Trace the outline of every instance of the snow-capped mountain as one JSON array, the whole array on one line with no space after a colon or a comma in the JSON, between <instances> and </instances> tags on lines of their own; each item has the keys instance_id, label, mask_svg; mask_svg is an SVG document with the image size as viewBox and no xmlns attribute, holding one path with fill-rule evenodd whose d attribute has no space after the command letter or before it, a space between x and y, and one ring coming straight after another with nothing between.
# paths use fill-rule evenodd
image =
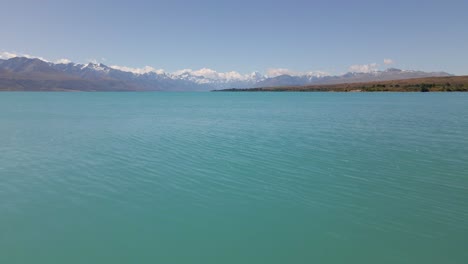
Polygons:
<instances>
[{"instance_id":1,"label":"snow-capped mountain","mask_svg":"<svg viewBox=\"0 0 468 264\"><path fill-rule=\"evenodd\" d=\"M450 76L452 75L445 72L428 72L408 70L403 70L392 68L382 71L375 71L363 73L364 72L351 72L341 75L303 76L299 76L283 75L272 78L268 78L263 81L256 83L254 87L264 87L287 86L316 85L336 84L345 83L355 83L362 82L381 81L396 80L427 77L435 77Z\"/></svg>"},{"instance_id":2,"label":"snow-capped mountain","mask_svg":"<svg viewBox=\"0 0 468 264\"><path fill-rule=\"evenodd\" d=\"M0 60L0 89L5 90L73 90L96 91L207 91L216 89L285 86L346 83L376 81L393 80L424 77L451 76L444 72L429 72L402 70L391 68L384 71L377 71L365 73L350 72L343 75L331 76L323 73L285 74L272 77L256 72L243 75L236 72L221 73L208 69L202 69L197 71L186 70L170 73L150 68L139 71L126 70L122 67L112 67L99 63L78 64L74 63L53 63L34 58L15 57L7 60Z\"/></svg>"}]
</instances>

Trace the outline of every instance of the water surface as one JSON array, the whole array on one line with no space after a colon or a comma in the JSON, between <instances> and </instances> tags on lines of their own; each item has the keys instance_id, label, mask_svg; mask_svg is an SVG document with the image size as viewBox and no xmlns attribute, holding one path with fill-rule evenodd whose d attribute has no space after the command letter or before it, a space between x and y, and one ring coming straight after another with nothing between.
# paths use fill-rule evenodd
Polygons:
<instances>
[{"instance_id":1,"label":"water surface","mask_svg":"<svg viewBox=\"0 0 468 264\"><path fill-rule=\"evenodd\" d=\"M468 262L468 94L451 93L112 93L0 93L0 263L243 263L436 263L461 264Z\"/></svg>"}]
</instances>

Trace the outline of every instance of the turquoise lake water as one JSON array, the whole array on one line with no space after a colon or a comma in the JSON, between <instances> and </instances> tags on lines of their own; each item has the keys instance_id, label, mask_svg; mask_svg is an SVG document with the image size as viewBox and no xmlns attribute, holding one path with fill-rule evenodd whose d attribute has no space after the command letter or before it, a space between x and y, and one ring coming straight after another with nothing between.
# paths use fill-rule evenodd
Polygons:
<instances>
[{"instance_id":1,"label":"turquoise lake water","mask_svg":"<svg viewBox=\"0 0 468 264\"><path fill-rule=\"evenodd\" d=\"M407 263L468 264L468 94L458 93L0 93L0 263L169 263L289 263L354 263L358 264Z\"/></svg>"}]
</instances>

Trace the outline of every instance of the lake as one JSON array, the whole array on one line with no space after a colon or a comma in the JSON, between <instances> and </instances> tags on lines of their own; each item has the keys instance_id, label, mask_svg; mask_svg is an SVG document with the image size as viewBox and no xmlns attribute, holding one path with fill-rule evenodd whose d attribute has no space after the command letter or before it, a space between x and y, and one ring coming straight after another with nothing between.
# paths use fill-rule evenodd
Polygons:
<instances>
[{"instance_id":1,"label":"lake","mask_svg":"<svg viewBox=\"0 0 468 264\"><path fill-rule=\"evenodd\" d=\"M0 93L0 263L204 263L357 263L460 264L468 262L468 93L227 93Z\"/></svg>"}]
</instances>

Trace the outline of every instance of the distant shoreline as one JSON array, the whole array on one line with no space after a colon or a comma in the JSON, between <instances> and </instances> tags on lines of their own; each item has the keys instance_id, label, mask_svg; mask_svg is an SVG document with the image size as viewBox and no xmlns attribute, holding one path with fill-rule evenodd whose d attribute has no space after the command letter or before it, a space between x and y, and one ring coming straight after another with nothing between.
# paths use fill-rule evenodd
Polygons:
<instances>
[{"instance_id":1,"label":"distant shoreline","mask_svg":"<svg viewBox=\"0 0 468 264\"><path fill-rule=\"evenodd\" d=\"M251 88L235 88L212 90L209 92L348 92L352 93L355 92L468 92L468 76L450 76L446 77L431 77L383 81L330 84L315 85L295 86L259 87ZM159 90L148 90L138 89L134 90L120 89L116 89L113 82L98 84L91 82L84 82L84 88L77 86L75 89L65 88L58 83L53 87L41 86L42 82L37 82L38 86L32 86L33 88L22 86L0 87L0 92L203 92L209 91Z\"/></svg>"},{"instance_id":2,"label":"distant shoreline","mask_svg":"<svg viewBox=\"0 0 468 264\"><path fill-rule=\"evenodd\" d=\"M385 81L379 81L355 83L330 84L318 85L294 86L265 87L251 88L235 88L215 90L211 92L468 92L468 76L452 76L448 77L433 77Z\"/></svg>"}]
</instances>

